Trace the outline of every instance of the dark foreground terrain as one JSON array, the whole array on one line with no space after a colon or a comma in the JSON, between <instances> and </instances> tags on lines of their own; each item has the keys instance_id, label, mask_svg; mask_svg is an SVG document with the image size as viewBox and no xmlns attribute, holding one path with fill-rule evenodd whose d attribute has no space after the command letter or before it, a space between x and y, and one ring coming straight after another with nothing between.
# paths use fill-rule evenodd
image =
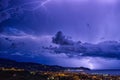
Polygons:
<instances>
[{"instance_id":1,"label":"dark foreground terrain","mask_svg":"<svg viewBox=\"0 0 120 80\"><path fill-rule=\"evenodd\" d=\"M17 71L13 70L15 71L5 71L1 70L0 73L0 80L120 80L120 76L116 76L104 75L93 75L87 74L83 72L84 73L78 73L64 72L38 72L30 71L32 72L28 71L21 71L23 70L19 71L21 70Z\"/></svg>"}]
</instances>

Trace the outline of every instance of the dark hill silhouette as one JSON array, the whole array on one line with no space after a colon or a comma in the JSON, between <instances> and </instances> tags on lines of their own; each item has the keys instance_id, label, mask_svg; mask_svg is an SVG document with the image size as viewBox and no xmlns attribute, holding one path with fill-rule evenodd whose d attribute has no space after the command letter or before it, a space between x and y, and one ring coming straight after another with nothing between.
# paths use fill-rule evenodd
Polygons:
<instances>
[{"instance_id":1,"label":"dark hill silhouette","mask_svg":"<svg viewBox=\"0 0 120 80\"><path fill-rule=\"evenodd\" d=\"M77 69L87 70L91 70L89 68L79 67L63 67L55 65L51 66L52 65L46 65L37 63L29 62L18 62L13 60L2 58L0 58L0 67L2 67L11 68L11 67L24 69L30 71L61 71L69 69L70 69L74 70L72 69L77 70L75 69L79 70Z\"/></svg>"}]
</instances>

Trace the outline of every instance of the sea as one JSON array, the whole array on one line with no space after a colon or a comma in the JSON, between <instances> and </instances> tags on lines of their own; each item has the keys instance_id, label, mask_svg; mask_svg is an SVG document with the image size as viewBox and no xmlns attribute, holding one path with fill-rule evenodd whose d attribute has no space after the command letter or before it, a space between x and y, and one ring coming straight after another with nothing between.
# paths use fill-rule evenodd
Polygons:
<instances>
[{"instance_id":1,"label":"sea","mask_svg":"<svg viewBox=\"0 0 120 80\"><path fill-rule=\"evenodd\" d=\"M85 70L82 71L80 70L81 71L77 70L74 71L74 70L70 72L83 72L90 74L94 74L107 75L120 76L120 69L118 70Z\"/></svg>"},{"instance_id":2,"label":"sea","mask_svg":"<svg viewBox=\"0 0 120 80\"><path fill-rule=\"evenodd\" d=\"M105 74L109 75L120 76L120 70L92 70L88 71L83 71L90 74L96 74L107 75Z\"/></svg>"}]
</instances>

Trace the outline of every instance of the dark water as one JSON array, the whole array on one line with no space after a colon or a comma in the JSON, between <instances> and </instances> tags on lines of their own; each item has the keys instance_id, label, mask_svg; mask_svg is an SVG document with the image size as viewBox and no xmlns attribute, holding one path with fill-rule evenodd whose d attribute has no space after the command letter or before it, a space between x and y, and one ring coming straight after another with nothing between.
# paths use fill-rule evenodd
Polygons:
<instances>
[{"instance_id":1,"label":"dark water","mask_svg":"<svg viewBox=\"0 0 120 80\"><path fill-rule=\"evenodd\" d=\"M92 70L90 71L85 71L86 73L95 74L104 74L115 75L119 75L120 77L120 70Z\"/></svg>"}]
</instances>

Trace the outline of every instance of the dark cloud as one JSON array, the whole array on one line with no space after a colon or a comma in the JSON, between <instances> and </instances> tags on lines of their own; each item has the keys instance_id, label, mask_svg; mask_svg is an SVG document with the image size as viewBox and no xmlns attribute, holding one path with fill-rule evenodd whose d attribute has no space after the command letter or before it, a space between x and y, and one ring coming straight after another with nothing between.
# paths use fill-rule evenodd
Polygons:
<instances>
[{"instance_id":1,"label":"dark cloud","mask_svg":"<svg viewBox=\"0 0 120 80\"><path fill-rule=\"evenodd\" d=\"M113 44L113 43L108 41L109 43L110 44L106 44L108 42L104 43L104 45L101 46L101 42L100 44L94 44L90 45L92 44L87 44L87 45L83 43L79 45L75 46L77 45L71 46L63 46L65 47L61 46L56 50L55 51L55 52L62 53L66 53L71 55L72 56L76 55L81 56L97 57L109 58L113 58L120 59L120 54L119 56L120 52L120 43L118 43L111 46L111 44Z\"/></svg>"},{"instance_id":2,"label":"dark cloud","mask_svg":"<svg viewBox=\"0 0 120 80\"><path fill-rule=\"evenodd\" d=\"M52 38L52 42L56 44L63 45L73 45L75 43L67 37L60 31L58 31L55 36L55 37Z\"/></svg>"},{"instance_id":3,"label":"dark cloud","mask_svg":"<svg viewBox=\"0 0 120 80\"><path fill-rule=\"evenodd\" d=\"M113 58L120 59L120 43L116 41L107 41L101 42L97 44L84 43L78 42L73 42L71 39L72 43L68 40L64 38L66 37L61 33L63 32L58 32L55 36L55 38L53 38L53 43L60 45L59 47L54 49L55 48L51 48L57 53L65 53L69 56L72 57L73 55L73 58L76 54L78 57L81 56L96 57L110 58Z\"/></svg>"},{"instance_id":4,"label":"dark cloud","mask_svg":"<svg viewBox=\"0 0 120 80\"><path fill-rule=\"evenodd\" d=\"M57 31L59 30L63 31L68 34L66 35L71 35L72 33L73 39L77 40L81 40L83 42L92 42L94 43L99 41L108 40L118 40L120 37L119 35L116 35L120 32L119 31L119 7L120 2L118 0L112 1L107 1L93 0L95 1L89 0L85 1L81 0L66 0L68 1L60 0L33 0L11 0L13 1L10 0L9 6L3 10L2 10L7 16L3 18L0 18L2 22L0 25L0 27L2 23L2 26L10 26L11 28L11 25L17 28L23 29L23 30L28 32L28 31L36 33L37 35L48 34L53 34ZM3 1L9 1L7 0L0 0ZM4 3L4 4L8 5L5 3ZM106 38L101 38L104 37ZM17 15L17 19L16 17ZM4 25L3 23L4 21Z\"/></svg>"},{"instance_id":5,"label":"dark cloud","mask_svg":"<svg viewBox=\"0 0 120 80\"><path fill-rule=\"evenodd\" d=\"M52 38L50 35L49 38L44 35L43 37L41 36L37 36L30 34L24 32L24 31L14 28L10 27L12 28L9 28L5 29L4 33L1 33L0 36L0 57L3 57L13 59L20 61L30 61L37 62L45 64L51 64L65 66L83 66L91 68L91 69L96 68L105 68L104 65L108 68L112 68L110 67L117 68L111 64L111 63L118 62L119 62L119 56L108 56L112 54L113 55L111 52L109 55L109 51L110 52L114 51L119 52L115 50L119 50L119 43L115 41L108 41L102 42L98 44L83 43L79 41L74 41L70 39L66 38L66 37L62 32L62 36L64 36L64 39L63 37L61 38L60 36L60 39L68 41L71 40L73 44L61 44L61 41L60 43L58 38L58 42L53 43L58 45L49 44L49 41L51 44ZM47 48L43 48L42 46L49 46L49 45L53 45ZM111 58L112 61L110 62L108 58ZM117 63L115 64L119 67L120 65ZM106 63L106 64L102 65L102 62ZM54 39L56 36L55 34ZM100 64L97 63L100 62ZM108 65L110 65L111 66L107 66ZM58 47L53 47L56 46ZM118 57L118 60L115 59L117 59ZM45 45L46 43L47 45ZM59 54L56 54L57 53Z\"/></svg>"},{"instance_id":6,"label":"dark cloud","mask_svg":"<svg viewBox=\"0 0 120 80\"><path fill-rule=\"evenodd\" d=\"M0 10L2 10L8 7L9 6L9 2L12 0L0 0Z\"/></svg>"},{"instance_id":7,"label":"dark cloud","mask_svg":"<svg viewBox=\"0 0 120 80\"><path fill-rule=\"evenodd\" d=\"M11 17L9 13L5 11L6 12L2 11L7 8L9 6L10 0L0 0L0 23L10 18Z\"/></svg>"},{"instance_id":8,"label":"dark cloud","mask_svg":"<svg viewBox=\"0 0 120 80\"><path fill-rule=\"evenodd\" d=\"M41 9L42 6L43 8L42 3L47 0L34 0L36 1L30 0L21 0L23 1L19 0L15 1L17 0L0 0L0 31L1 33L4 29L4 27L10 27L8 26L12 27L10 26L14 27L13 26L17 28L22 28L20 29L26 30L23 28L29 26L29 29L32 30L32 28L30 28L30 25L32 24L28 23L30 19L31 23L33 23L35 24L33 18L34 20L33 15L34 17L38 15L41 17L44 15L42 15L36 14L36 12L39 13L43 13L35 10L40 9ZM28 27L27 30L25 31L28 31ZM35 21L39 22L36 20L35 20ZM34 13L35 12L35 15Z\"/></svg>"},{"instance_id":9,"label":"dark cloud","mask_svg":"<svg viewBox=\"0 0 120 80\"><path fill-rule=\"evenodd\" d=\"M12 35L17 36L22 36L27 34L23 31L15 28L9 27L5 27L3 32L4 34L8 34L14 36Z\"/></svg>"}]
</instances>

